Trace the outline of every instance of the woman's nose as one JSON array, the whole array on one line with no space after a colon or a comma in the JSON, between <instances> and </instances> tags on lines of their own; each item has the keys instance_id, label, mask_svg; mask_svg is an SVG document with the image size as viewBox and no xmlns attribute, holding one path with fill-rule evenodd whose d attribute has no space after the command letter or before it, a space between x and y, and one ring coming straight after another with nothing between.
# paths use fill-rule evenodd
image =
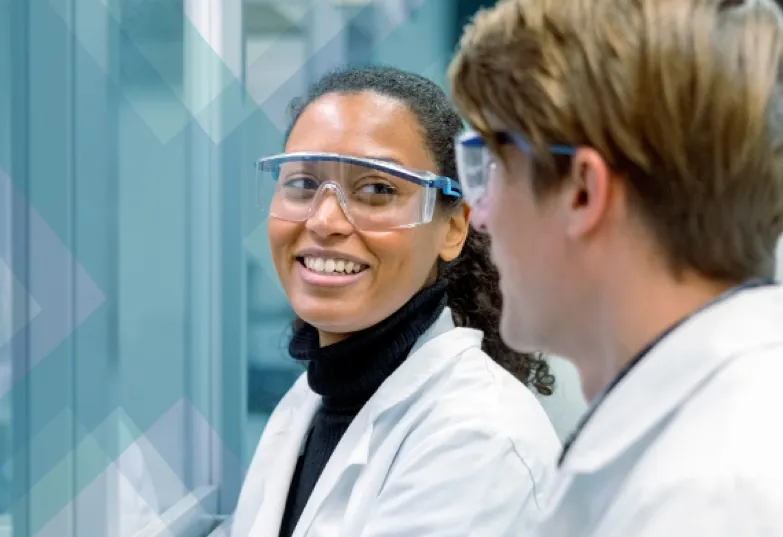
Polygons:
<instances>
[{"instance_id":1,"label":"woman's nose","mask_svg":"<svg viewBox=\"0 0 783 537\"><path fill-rule=\"evenodd\" d=\"M332 235L350 235L353 231L353 226L347 217L339 201L337 193L327 191L316 201L311 215L306 222L306 228L320 236L326 237Z\"/></svg>"}]
</instances>

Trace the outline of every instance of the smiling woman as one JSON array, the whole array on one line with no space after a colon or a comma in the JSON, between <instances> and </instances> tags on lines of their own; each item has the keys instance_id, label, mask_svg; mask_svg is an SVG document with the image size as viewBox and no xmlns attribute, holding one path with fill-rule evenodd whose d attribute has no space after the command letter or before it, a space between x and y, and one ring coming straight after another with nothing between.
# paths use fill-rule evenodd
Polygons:
<instances>
[{"instance_id":1,"label":"smiling woman","mask_svg":"<svg viewBox=\"0 0 783 537\"><path fill-rule=\"evenodd\" d=\"M537 507L536 494L560 445L543 408L525 384L547 394L552 383L545 362L534 355L515 354L502 344L496 331L501 297L485 239L469 228L470 211L454 178L454 141L462 123L437 85L421 77L384 66L332 73L314 86L305 101L295 103L284 153L263 158L258 163L258 186L269 203L268 238L275 269L299 321L290 344L290 354L307 364L307 371L278 405L264 431L243 488L233 526L234 537L445 535L500 535L521 526Z\"/></svg>"},{"instance_id":2,"label":"smiling woman","mask_svg":"<svg viewBox=\"0 0 783 537\"><path fill-rule=\"evenodd\" d=\"M392 175L393 165L383 170L380 159L401 163L409 170L433 170L437 166L421 135L421 127L416 117L397 98L375 93L360 93L349 95L334 93L323 96L302 109L289 135L285 150L295 154L303 151L364 157L355 163L310 167L309 182L303 189L311 194L303 197L308 203L297 202L300 218L293 218L280 206L293 204L278 200L288 197L287 177L279 178L270 213L284 217L271 219L268 226L272 255L280 278L294 309L303 320L319 328L322 340L332 342L376 324L396 311L428 283L434 283L437 257L450 262L460 253L467 230L467 213L464 208L442 214L435 221L421 222L432 215L435 199L434 191L412 181L413 172L404 178ZM352 287L338 290L330 280L296 262L303 249L309 249L315 266L324 261L352 260L368 268L346 280ZM438 179L430 172L432 183Z\"/></svg>"}]
</instances>

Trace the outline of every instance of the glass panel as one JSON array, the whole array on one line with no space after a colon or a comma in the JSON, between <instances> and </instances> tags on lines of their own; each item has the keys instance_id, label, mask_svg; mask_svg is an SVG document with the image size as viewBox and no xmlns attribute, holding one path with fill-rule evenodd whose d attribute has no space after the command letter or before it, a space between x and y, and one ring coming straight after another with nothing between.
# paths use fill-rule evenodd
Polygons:
<instances>
[{"instance_id":1,"label":"glass panel","mask_svg":"<svg viewBox=\"0 0 783 537\"><path fill-rule=\"evenodd\" d=\"M185 28L182 2L176 0L16 2L0 0L0 441L0 536L6 536L9 508L14 509L15 537L97 535L129 536L149 522L155 522L204 486L212 487L209 501L199 496L189 511L198 520L217 511L217 474L212 474L212 458L220 446L219 432L213 428L216 415L212 379L220 364L220 241L221 205L213 189L219 182L214 169L194 174L192 153L200 140L216 162L219 146L199 124L201 110L188 109L183 92ZM11 271L9 252L21 246L38 254L26 269L57 302L31 332L29 349L20 336L11 352L8 341L37 309ZM10 405L11 357L15 366L31 361L37 366L16 380ZM14 191L10 179L10 117L14 118L14 170L21 187ZM25 90L15 93L11 107L10 62ZM8 43L10 21L17 28L30 26L29 35L15 34L13 54ZM226 261L227 272L239 272L242 264L236 256ZM10 460L11 409L14 417L15 458ZM29 206L12 197L17 190L27 195ZM149 28L150 17L161 27Z\"/></svg>"},{"instance_id":2,"label":"glass panel","mask_svg":"<svg viewBox=\"0 0 783 537\"><path fill-rule=\"evenodd\" d=\"M7 176L10 171L11 109L11 99L10 0L0 0L0 176L5 176L0 179L0 235L0 244L10 245L11 231L11 202L9 194L10 185ZM10 514L13 472L12 453L12 396L10 390L12 379L12 364L10 352L0 352L0 535L4 535L4 528L10 528L11 522ZM17 328L13 313L14 295L18 300L24 297L23 290L14 276L9 265L10 247L0 247L0 349L7 348L10 341Z\"/></svg>"},{"instance_id":3,"label":"glass panel","mask_svg":"<svg viewBox=\"0 0 783 537\"><path fill-rule=\"evenodd\" d=\"M211 268L210 227L212 207L203 204L203 192L213 177L193 169L191 159L192 138L204 132L191 127L195 114L186 101L185 53L188 34L184 3L168 0L118 3L117 72L122 99L117 100L117 281L117 350L119 454L119 504L122 535L130 535L146 523L161 526L161 518L199 486L211 485L208 475L211 415L209 383L202 380L210 373L210 320L221 311L209 294L215 277Z\"/></svg>"}]
</instances>

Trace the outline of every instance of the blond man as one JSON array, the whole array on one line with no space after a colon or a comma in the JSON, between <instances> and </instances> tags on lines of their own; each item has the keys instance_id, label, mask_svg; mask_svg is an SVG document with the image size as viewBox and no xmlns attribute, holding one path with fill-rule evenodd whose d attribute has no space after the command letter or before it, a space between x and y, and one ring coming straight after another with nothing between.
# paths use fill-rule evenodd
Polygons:
<instances>
[{"instance_id":1,"label":"blond man","mask_svg":"<svg viewBox=\"0 0 783 537\"><path fill-rule=\"evenodd\" d=\"M583 393L593 403L559 458L559 475L548 491L537 532L541 537L783 537L783 288L774 281L776 244L783 228L783 93L780 88L783 27L780 8L771 0L508 0L478 14L466 30L449 73L453 96L472 129L456 141L460 178L476 225L490 233L504 297L501 335L517 350L538 349L569 358L580 371Z\"/></svg>"}]
</instances>

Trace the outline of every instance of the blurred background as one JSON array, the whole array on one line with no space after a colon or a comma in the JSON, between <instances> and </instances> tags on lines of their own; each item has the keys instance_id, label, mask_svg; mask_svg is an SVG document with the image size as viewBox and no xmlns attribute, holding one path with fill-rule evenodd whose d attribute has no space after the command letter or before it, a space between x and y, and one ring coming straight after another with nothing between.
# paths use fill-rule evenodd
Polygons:
<instances>
[{"instance_id":1,"label":"blurred background","mask_svg":"<svg viewBox=\"0 0 783 537\"><path fill-rule=\"evenodd\" d=\"M265 223L254 197L254 160L281 149L288 102L325 72L338 66L385 63L425 75L443 86L446 69L464 24L479 7L494 2L477 0L0 0L0 537L206 536L234 509L243 476L269 413L302 370L285 351L292 315L267 255ZM565 368L559 378L571 386L548 403L564 424L573 423L584 408L574 371Z\"/></svg>"},{"instance_id":2,"label":"blurred background","mask_svg":"<svg viewBox=\"0 0 783 537\"><path fill-rule=\"evenodd\" d=\"M0 0L0 445L0 536L94 537L143 534L185 537L208 534L234 507L243 476L270 411L302 370L286 353L291 313L267 256L265 223L253 197L254 160L281 149L288 103L323 73L338 66L384 62L426 75L441 84L463 22L485 1L453 0Z\"/></svg>"}]
</instances>

